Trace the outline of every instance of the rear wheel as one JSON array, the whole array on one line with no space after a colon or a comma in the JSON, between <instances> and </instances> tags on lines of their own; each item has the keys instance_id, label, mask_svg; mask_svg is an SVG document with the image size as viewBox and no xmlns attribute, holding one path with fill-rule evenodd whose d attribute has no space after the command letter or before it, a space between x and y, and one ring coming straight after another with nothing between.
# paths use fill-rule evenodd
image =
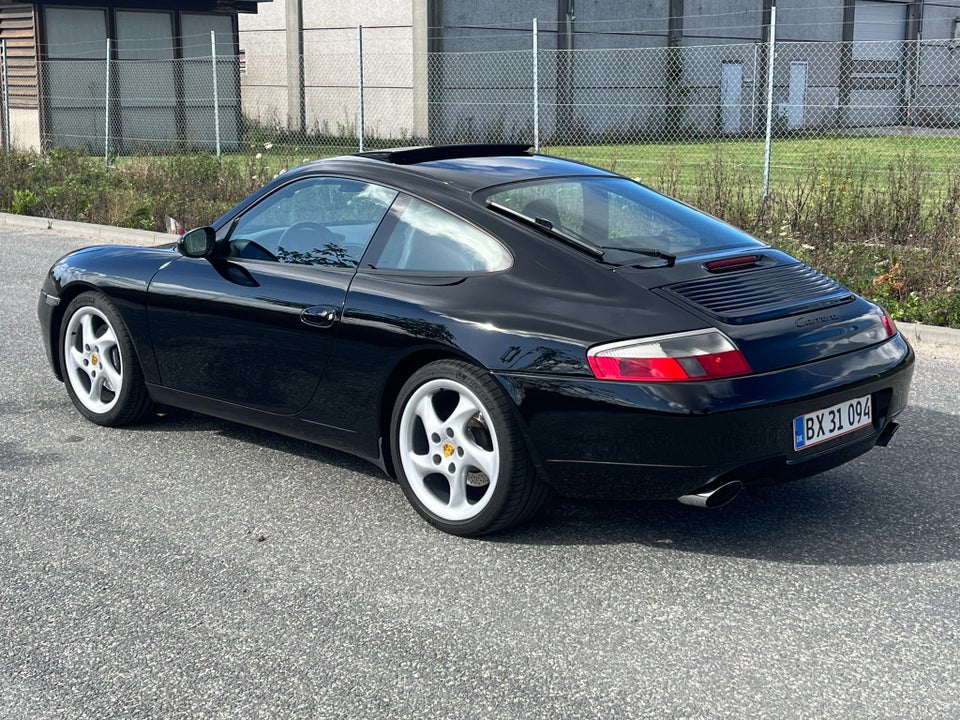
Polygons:
<instances>
[{"instance_id":1,"label":"rear wheel","mask_svg":"<svg viewBox=\"0 0 960 720\"><path fill-rule=\"evenodd\" d=\"M93 422L104 426L121 426L140 420L148 413L152 406L134 350L125 326L117 311L110 301L100 293L86 292L76 297L66 308L60 334L60 358L66 387L72 401L82 415Z\"/></svg>"},{"instance_id":2,"label":"rear wheel","mask_svg":"<svg viewBox=\"0 0 960 720\"><path fill-rule=\"evenodd\" d=\"M445 360L429 364L412 375L400 392L392 417L392 454L399 481L409 501L426 520L443 531L458 535L479 535L502 529L528 518L541 508L548 496L548 490L536 474L510 406L510 401L491 377L474 366L461 361Z\"/></svg>"}]
</instances>

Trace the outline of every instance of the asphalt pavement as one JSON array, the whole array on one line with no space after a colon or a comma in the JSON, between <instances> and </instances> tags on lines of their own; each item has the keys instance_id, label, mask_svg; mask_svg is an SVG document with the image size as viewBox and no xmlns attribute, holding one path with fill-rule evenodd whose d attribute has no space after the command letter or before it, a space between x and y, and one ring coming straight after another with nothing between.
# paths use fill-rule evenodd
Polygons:
<instances>
[{"instance_id":1,"label":"asphalt pavement","mask_svg":"<svg viewBox=\"0 0 960 720\"><path fill-rule=\"evenodd\" d=\"M717 512L666 503L558 502L541 520L488 540L463 540L438 533L418 518L395 485L365 463L334 451L218 420L177 412L130 429L104 429L82 420L45 364L36 317L39 285L49 264L71 248L90 243L82 237L0 226L0 332L0 597L0 718L659 718L960 718L960 417L960 349L920 342L913 395L893 444L813 479L748 493Z\"/></svg>"}]
</instances>

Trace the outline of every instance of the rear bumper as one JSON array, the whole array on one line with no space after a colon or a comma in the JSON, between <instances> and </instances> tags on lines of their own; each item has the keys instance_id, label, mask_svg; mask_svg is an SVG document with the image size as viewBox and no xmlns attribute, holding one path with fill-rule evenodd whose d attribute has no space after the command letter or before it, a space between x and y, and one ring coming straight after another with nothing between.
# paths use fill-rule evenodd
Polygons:
<instances>
[{"instance_id":1,"label":"rear bumper","mask_svg":"<svg viewBox=\"0 0 960 720\"><path fill-rule=\"evenodd\" d=\"M863 350L796 367L746 377L702 383L668 383L632 384L581 378L496 374L513 398L524 421L532 453L547 481L563 495L588 497L677 498L723 475L752 485L782 482L819 473L844 463L870 450L891 421L905 408L915 359L907 342L899 335L883 343ZM800 452L793 450L793 418L869 393L873 398L873 425Z\"/></svg>"}]
</instances>

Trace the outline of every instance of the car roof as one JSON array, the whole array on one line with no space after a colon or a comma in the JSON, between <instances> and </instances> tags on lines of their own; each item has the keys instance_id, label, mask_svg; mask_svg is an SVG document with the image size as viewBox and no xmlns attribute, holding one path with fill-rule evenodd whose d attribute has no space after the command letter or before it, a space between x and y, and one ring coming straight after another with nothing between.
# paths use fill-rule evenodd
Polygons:
<instances>
[{"instance_id":1,"label":"car roof","mask_svg":"<svg viewBox=\"0 0 960 720\"><path fill-rule=\"evenodd\" d=\"M528 152L529 145L455 145L381 150L320 160L308 165L303 169L346 170L362 174L373 179L377 177L403 179L413 182L426 180L471 193L484 188L509 183L548 178L576 176L616 176L608 171L571 160Z\"/></svg>"}]
</instances>

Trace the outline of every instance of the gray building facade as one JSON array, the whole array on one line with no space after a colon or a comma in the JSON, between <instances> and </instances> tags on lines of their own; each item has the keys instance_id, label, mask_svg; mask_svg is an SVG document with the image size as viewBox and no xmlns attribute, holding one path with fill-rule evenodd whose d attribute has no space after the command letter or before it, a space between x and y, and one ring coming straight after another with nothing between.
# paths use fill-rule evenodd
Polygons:
<instances>
[{"instance_id":1,"label":"gray building facade","mask_svg":"<svg viewBox=\"0 0 960 720\"><path fill-rule=\"evenodd\" d=\"M0 36L7 48L6 114L0 122L13 148L42 149L55 145L101 152L106 145L118 152L188 146L210 148L214 143L214 130L210 118L215 112L209 78L214 34L217 52L222 58L217 70L219 86L216 111L221 115L220 134L224 146L237 145L242 127L237 61L237 15L256 12L258 6L270 0L136 0L27 2L0 0ZM134 135L136 142L123 141Z\"/></svg>"},{"instance_id":2,"label":"gray building facade","mask_svg":"<svg viewBox=\"0 0 960 720\"><path fill-rule=\"evenodd\" d=\"M804 131L908 125L960 127L960 0L778 0L737 0L647 0L640 2L585 0L529 0L491 5L460 0L430 0L431 47L441 58L433 61L431 106L444 108L443 114L430 117L434 132L461 136L477 129L478 121L462 111L500 98L503 109L492 134L522 135L526 115L523 105L530 92L529 69L518 64L506 92L482 88L481 77L503 77L503 61L530 48L531 18L538 18L540 56L539 79L541 129L548 139L561 142L615 137L634 140L645 136L757 134L765 124L769 36L774 26L778 49L774 60L773 95L777 130ZM458 53L474 53L483 67L468 67L456 60Z\"/></svg>"},{"instance_id":3,"label":"gray building facade","mask_svg":"<svg viewBox=\"0 0 960 720\"><path fill-rule=\"evenodd\" d=\"M960 129L960 0L777 0L724 0L517 0L479 3L472 0L359 0L348 8L329 0L275 0L254 16L240 16L240 43L247 60L242 85L245 114L286 124L290 129L347 127L360 115L356 102L357 25L363 25L363 61L366 128L370 136L433 141L529 140L533 135L534 112L542 141L555 143L693 136L757 135L766 125L767 72L773 59L773 118L778 132L828 132L834 129L915 126ZM777 38L775 57L768 57L771 31Z\"/></svg>"}]
</instances>

